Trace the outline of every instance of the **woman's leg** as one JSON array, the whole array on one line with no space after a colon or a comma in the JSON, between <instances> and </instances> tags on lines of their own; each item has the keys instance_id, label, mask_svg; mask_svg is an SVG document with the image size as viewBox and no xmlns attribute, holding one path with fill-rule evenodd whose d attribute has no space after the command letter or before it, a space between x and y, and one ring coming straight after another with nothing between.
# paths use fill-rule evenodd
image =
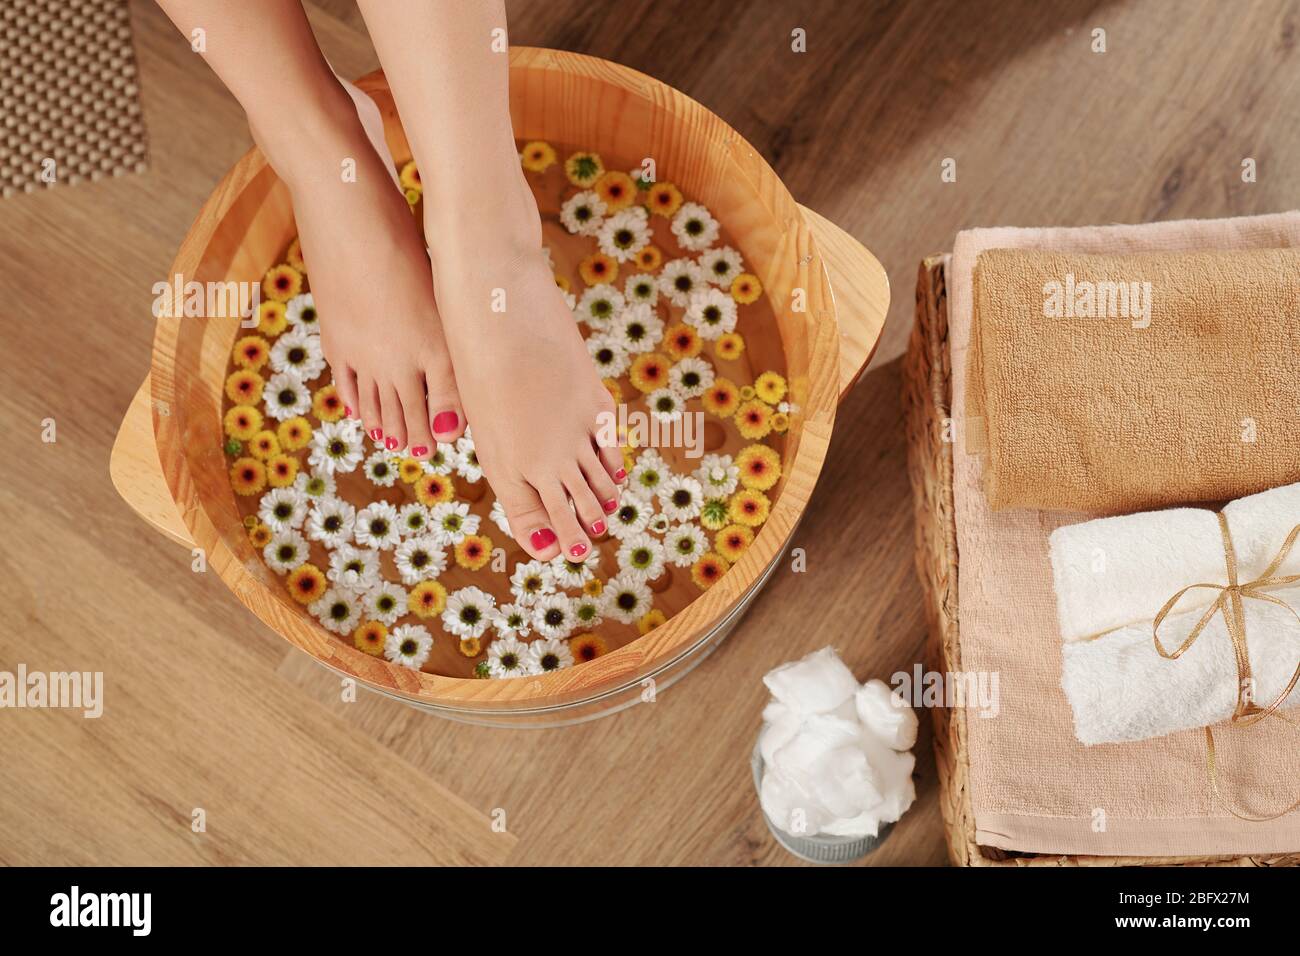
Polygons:
<instances>
[{"instance_id":1,"label":"woman's leg","mask_svg":"<svg viewBox=\"0 0 1300 956\"><path fill-rule=\"evenodd\" d=\"M463 433L461 407L435 301L427 254L406 202L365 134L350 95L337 80L317 45L299 0L263 0L253 3L212 0L159 0L160 5L187 37L203 29L204 58L245 109L255 139L290 191L321 322L322 345L343 399L372 435L381 437L391 449L409 447L416 457L427 457L433 447L432 421L445 425L451 412L458 424L440 429L437 439L450 442ZM355 163L355 176L344 176L345 160Z\"/></svg>"},{"instance_id":2,"label":"woman's leg","mask_svg":"<svg viewBox=\"0 0 1300 956\"><path fill-rule=\"evenodd\" d=\"M415 4L360 0L360 6L393 91L424 182L426 235L433 259L435 287L449 346L480 461L519 542L532 556L547 559L561 553L580 557L591 547L588 534L600 535L618 497L617 482L623 480L620 450L596 446L600 415L614 410L543 255L539 213L522 172L510 122L504 6L496 0L437 0Z\"/></svg>"}]
</instances>

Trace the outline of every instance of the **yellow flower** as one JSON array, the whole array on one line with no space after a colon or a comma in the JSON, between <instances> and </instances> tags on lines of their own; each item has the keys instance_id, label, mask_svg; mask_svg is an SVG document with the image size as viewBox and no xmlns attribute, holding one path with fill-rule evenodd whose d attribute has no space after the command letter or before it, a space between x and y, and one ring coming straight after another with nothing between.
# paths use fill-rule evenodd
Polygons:
<instances>
[{"instance_id":1,"label":"yellow flower","mask_svg":"<svg viewBox=\"0 0 1300 956\"><path fill-rule=\"evenodd\" d=\"M652 213L667 217L673 217L683 203L683 197L680 191L671 183L662 182L651 185L646 198L648 208Z\"/></svg>"},{"instance_id":2,"label":"yellow flower","mask_svg":"<svg viewBox=\"0 0 1300 956\"><path fill-rule=\"evenodd\" d=\"M745 351L745 344L742 334L735 332L729 332L719 337L715 343L716 353L719 359L728 360L736 360Z\"/></svg>"},{"instance_id":3,"label":"yellow flower","mask_svg":"<svg viewBox=\"0 0 1300 956\"><path fill-rule=\"evenodd\" d=\"M240 370L232 373L226 380L225 389L227 395L235 404L254 405L261 400L265 381L255 372L247 370Z\"/></svg>"},{"instance_id":4,"label":"yellow flower","mask_svg":"<svg viewBox=\"0 0 1300 956\"><path fill-rule=\"evenodd\" d=\"M235 343L232 354L234 363L242 368L256 370L266 363L269 357L269 345L265 339L257 335L250 335L242 338Z\"/></svg>"},{"instance_id":5,"label":"yellow flower","mask_svg":"<svg viewBox=\"0 0 1300 956\"><path fill-rule=\"evenodd\" d=\"M287 575L286 586L293 599L304 605L314 602L322 596L327 589L327 582L325 574L312 563L304 563Z\"/></svg>"},{"instance_id":6,"label":"yellow flower","mask_svg":"<svg viewBox=\"0 0 1300 956\"><path fill-rule=\"evenodd\" d=\"M701 507L700 523L706 530L718 531L730 523L730 518L727 500L720 498L712 498L705 501Z\"/></svg>"},{"instance_id":7,"label":"yellow flower","mask_svg":"<svg viewBox=\"0 0 1300 956\"><path fill-rule=\"evenodd\" d=\"M244 441L251 439L262 427L263 417L258 409L249 405L234 405L226 414L224 418L224 425L226 433L231 437Z\"/></svg>"},{"instance_id":8,"label":"yellow flower","mask_svg":"<svg viewBox=\"0 0 1300 956\"><path fill-rule=\"evenodd\" d=\"M438 474L426 474L417 479L413 486L417 499L423 504L429 507L451 500L454 494L454 485L451 477Z\"/></svg>"},{"instance_id":9,"label":"yellow flower","mask_svg":"<svg viewBox=\"0 0 1300 956\"><path fill-rule=\"evenodd\" d=\"M589 286L613 282L618 278L619 265L614 259L601 253L596 252L579 262L579 273L584 282Z\"/></svg>"},{"instance_id":10,"label":"yellow flower","mask_svg":"<svg viewBox=\"0 0 1300 956\"><path fill-rule=\"evenodd\" d=\"M758 376L754 383L756 395L769 405L775 405L782 400L787 391L787 383L783 376L774 371L767 371Z\"/></svg>"},{"instance_id":11,"label":"yellow flower","mask_svg":"<svg viewBox=\"0 0 1300 956\"><path fill-rule=\"evenodd\" d=\"M703 341L694 328L683 323L671 325L664 333L664 346L669 356L675 361L698 356L703 349Z\"/></svg>"},{"instance_id":12,"label":"yellow flower","mask_svg":"<svg viewBox=\"0 0 1300 956\"><path fill-rule=\"evenodd\" d=\"M663 253L656 245L650 244L644 247L636 254L634 262L637 269L643 272L652 272L660 267L663 260Z\"/></svg>"},{"instance_id":13,"label":"yellow flower","mask_svg":"<svg viewBox=\"0 0 1300 956\"><path fill-rule=\"evenodd\" d=\"M280 443L274 432L268 429L263 429L252 436L248 441L248 449L251 455L260 460L265 461L281 452Z\"/></svg>"},{"instance_id":14,"label":"yellow flower","mask_svg":"<svg viewBox=\"0 0 1300 956\"><path fill-rule=\"evenodd\" d=\"M630 367L629 376L632 385L640 391L647 394L667 385L670 363L666 357L657 352L639 354Z\"/></svg>"},{"instance_id":15,"label":"yellow flower","mask_svg":"<svg viewBox=\"0 0 1300 956\"><path fill-rule=\"evenodd\" d=\"M367 620L357 627L353 634L353 641L355 646L364 652L373 656L382 656L388 632L387 626L378 621Z\"/></svg>"},{"instance_id":16,"label":"yellow flower","mask_svg":"<svg viewBox=\"0 0 1300 956\"><path fill-rule=\"evenodd\" d=\"M557 286L562 291L568 293L571 289L571 282L569 278L559 273L554 273L554 279Z\"/></svg>"},{"instance_id":17,"label":"yellow flower","mask_svg":"<svg viewBox=\"0 0 1300 956\"><path fill-rule=\"evenodd\" d=\"M458 644L458 648L461 654L469 658L473 658L481 653L481 642L480 638L472 637L461 638Z\"/></svg>"},{"instance_id":18,"label":"yellow flower","mask_svg":"<svg viewBox=\"0 0 1300 956\"><path fill-rule=\"evenodd\" d=\"M418 480L424 473L424 470L422 462L414 458L406 457L401 460L398 467L399 476L403 482L411 484Z\"/></svg>"},{"instance_id":19,"label":"yellow flower","mask_svg":"<svg viewBox=\"0 0 1300 956\"><path fill-rule=\"evenodd\" d=\"M716 553L708 552L699 558L693 565L691 571L692 580L700 589L707 590L721 578L729 568L728 562Z\"/></svg>"},{"instance_id":20,"label":"yellow flower","mask_svg":"<svg viewBox=\"0 0 1300 956\"><path fill-rule=\"evenodd\" d=\"M768 518L770 511L770 500L760 491L743 487L733 495L728 506L728 513L734 523L750 527L760 527Z\"/></svg>"},{"instance_id":21,"label":"yellow flower","mask_svg":"<svg viewBox=\"0 0 1300 956\"><path fill-rule=\"evenodd\" d=\"M289 265L300 272L306 274L307 268L301 250L300 238L295 238L289 245L285 258Z\"/></svg>"},{"instance_id":22,"label":"yellow flower","mask_svg":"<svg viewBox=\"0 0 1300 956\"><path fill-rule=\"evenodd\" d=\"M739 470L740 481L745 487L762 491L770 489L781 476L781 463L779 454L774 449L762 444L753 444L743 449L736 455L735 463Z\"/></svg>"},{"instance_id":23,"label":"yellow flower","mask_svg":"<svg viewBox=\"0 0 1300 956\"><path fill-rule=\"evenodd\" d=\"M665 622L666 618L665 614L659 609L653 609L636 621L639 634L644 635Z\"/></svg>"},{"instance_id":24,"label":"yellow flower","mask_svg":"<svg viewBox=\"0 0 1300 956\"><path fill-rule=\"evenodd\" d=\"M587 188L594 184L604 171L604 167L600 155L590 152L577 152L568 157L565 163L565 175L571 183L582 188Z\"/></svg>"},{"instance_id":25,"label":"yellow flower","mask_svg":"<svg viewBox=\"0 0 1300 956\"><path fill-rule=\"evenodd\" d=\"M786 433L790 425L790 420L789 415L783 412L776 412L771 419L773 432L780 434Z\"/></svg>"},{"instance_id":26,"label":"yellow flower","mask_svg":"<svg viewBox=\"0 0 1300 956\"><path fill-rule=\"evenodd\" d=\"M233 462L230 471L230 475L233 491L242 496L249 496L260 493L266 483L266 470L262 463L251 457L243 457Z\"/></svg>"},{"instance_id":27,"label":"yellow flower","mask_svg":"<svg viewBox=\"0 0 1300 956\"><path fill-rule=\"evenodd\" d=\"M269 527L257 521L253 527L249 528L248 533L249 540L255 547L260 549L265 547L270 541L272 536Z\"/></svg>"},{"instance_id":28,"label":"yellow flower","mask_svg":"<svg viewBox=\"0 0 1300 956\"><path fill-rule=\"evenodd\" d=\"M345 413L345 407L335 385L329 384L317 390L313 396L312 411L321 422L335 422L341 419Z\"/></svg>"},{"instance_id":29,"label":"yellow flower","mask_svg":"<svg viewBox=\"0 0 1300 956\"><path fill-rule=\"evenodd\" d=\"M404 190L422 190L422 182L417 165L413 159L404 164L399 174L399 180Z\"/></svg>"},{"instance_id":30,"label":"yellow flower","mask_svg":"<svg viewBox=\"0 0 1300 956\"><path fill-rule=\"evenodd\" d=\"M603 378L602 383L614 402L616 406L623 403L623 391L617 380L610 378Z\"/></svg>"},{"instance_id":31,"label":"yellow flower","mask_svg":"<svg viewBox=\"0 0 1300 956\"><path fill-rule=\"evenodd\" d=\"M292 484L297 475L299 466L297 458L289 455L279 454L270 458L266 464L269 485L273 487L286 487Z\"/></svg>"},{"instance_id":32,"label":"yellow flower","mask_svg":"<svg viewBox=\"0 0 1300 956\"><path fill-rule=\"evenodd\" d=\"M740 406L735 413L734 419L741 436L751 441L763 438L771 431L771 421L772 409L763 402L751 399Z\"/></svg>"},{"instance_id":33,"label":"yellow flower","mask_svg":"<svg viewBox=\"0 0 1300 956\"><path fill-rule=\"evenodd\" d=\"M422 191L417 189L405 189L404 194L406 200L413 211L420 201L422 196Z\"/></svg>"},{"instance_id":34,"label":"yellow flower","mask_svg":"<svg viewBox=\"0 0 1300 956\"><path fill-rule=\"evenodd\" d=\"M735 301L741 304L749 304L755 302L762 294L763 288L758 278L754 274L742 273L734 278L730 287L730 293Z\"/></svg>"},{"instance_id":35,"label":"yellow flower","mask_svg":"<svg viewBox=\"0 0 1300 956\"><path fill-rule=\"evenodd\" d=\"M613 213L623 210L632 204L637 194L636 186L631 177L625 173L611 170L602 174L596 182L594 188L598 195L605 204L609 213Z\"/></svg>"},{"instance_id":36,"label":"yellow flower","mask_svg":"<svg viewBox=\"0 0 1300 956\"><path fill-rule=\"evenodd\" d=\"M481 569L491 560L493 543L487 535L466 535L460 542L455 545L454 552L456 564L471 571Z\"/></svg>"},{"instance_id":37,"label":"yellow flower","mask_svg":"<svg viewBox=\"0 0 1300 956\"><path fill-rule=\"evenodd\" d=\"M524 169L534 172L543 172L557 161L557 156L555 150L550 144L543 141L532 141L524 145L520 155L522 165Z\"/></svg>"},{"instance_id":38,"label":"yellow flower","mask_svg":"<svg viewBox=\"0 0 1300 956\"><path fill-rule=\"evenodd\" d=\"M594 660L607 652L606 642L600 636L590 633L578 634L569 640L569 648L576 664Z\"/></svg>"},{"instance_id":39,"label":"yellow flower","mask_svg":"<svg viewBox=\"0 0 1300 956\"><path fill-rule=\"evenodd\" d=\"M603 582L598 578L593 577L583 584L582 591L585 596L594 597L600 596L603 591L604 586Z\"/></svg>"},{"instance_id":40,"label":"yellow flower","mask_svg":"<svg viewBox=\"0 0 1300 956\"><path fill-rule=\"evenodd\" d=\"M296 416L283 422L278 426L277 433L281 446L287 451L296 451L306 446L311 440L313 431L307 419L301 416Z\"/></svg>"},{"instance_id":41,"label":"yellow flower","mask_svg":"<svg viewBox=\"0 0 1300 956\"><path fill-rule=\"evenodd\" d=\"M725 527L717 532L714 539L714 547L716 552L732 563L736 562L753 541L754 533L750 528L739 524L733 524Z\"/></svg>"},{"instance_id":42,"label":"yellow flower","mask_svg":"<svg viewBox=\"0 0 1300 956\"><path fill-rule=\"evenodd\" d=\"M418 617L427 619L440 615L445 608L447 595L445 587L437 581L429 579L419 582L411 591L408 596L408 609Z\"/></svg>"},{"instance_id":43,"label":"yellow flower","mask_svg":"<svg viewBox=\"0 0 1300 956\"><path fill-rule=\"evenodd\" d=\"M635 465L637 456L634 450L630 447L624 447L621 449L624 471L631 472Z\"/></svg>"},{"instance_id":44,"label":"yellow flower","mask_svg":"<svg viewBox=\"0 0 1300 956\"><path fill-rule=\"evenodd\" d=\"M275 301L286 302L301 292L303 279L302 275L298 270L287 264L276 265L266 273L262 282L262 289L264 296Z\"/></svg>"},{"instance_id":45,"label":"yellow flower","mask_svg":"<svg viewBox=\"0 0 1300 956\"><path fill-rule=\"evenodd\" d=\"M721 418L727 418L734 414L739 405L739 394L736 385L728 379L721 377L717 377L712 385L703 394L701 398L704 409L710 413Z\"/></svg>"},{"instance_id":46,"label":"yellow flower","mask_svg":"<svg viewBox=\"0 0 1300 956\"><path fill-rule=\"evenodd\" d=\"M756 391L752 385L745 385L740 388L740 399L744 402L750 401L756 398Z\"/></svg>"},{"instance_id":47,"label":"yellow flower","mask_svg":"<svg viewBox=\"0 0 1300 956\"><path fill-rule=\"evenodd\" d=\"M284 331L287 326L287 315L285 303L277 300L265 300L259 307L259 321L256 330L263 335L273 337Z\"/></svg>"}]
</instances>

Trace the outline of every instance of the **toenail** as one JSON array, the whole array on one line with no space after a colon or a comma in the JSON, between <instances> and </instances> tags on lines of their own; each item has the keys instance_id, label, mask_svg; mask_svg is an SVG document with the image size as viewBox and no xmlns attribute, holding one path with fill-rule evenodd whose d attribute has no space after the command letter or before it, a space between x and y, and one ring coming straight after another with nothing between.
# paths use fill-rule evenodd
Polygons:
<instances>
[{"instance_id":1,"label":"toenail","mask_svg":"<svg viewBox=\"0 0 1300 956\"><path fill-rule=\"evenodd\" d=\"M606 513L613 513L618 507L618 499L610 499L603 504L603 508Z\"/></svg>"},{"instance_id":2,"label":"toenail","mask_svg":"<svg viewBox=\"0 0 1300 956\"><path fill-rule=\"evenodd\" d=\"M345 405L344 407L345 415L348 417L352 417L352 411L350 406Z\"/></svg>"},{"instance_id":3,"label":"toenail","mask_svg":"<svg viewBox=\"0 0 1300 956\"><path fill-rule=\"evenodd\" d=\"M373 440L378 441L383 438L383 433L381 428L375 428L370 432L370 436Z\"/></svg>"},{"instance_id":4,"label":"toenail","mask_svg":"<svg viewBox=\"0 0 1300 956\"><path fill-rule=\"evenodd\" d=\"M435 416L433 422L433 430L437 433L448 433L454 431L458 426L459 422L459 418L456 412L452 411L444 411Z\"/></svg>"},{"instance_id":5,"label":"toenail","mask_svg":"<svg viewBox=\"0 0 1300 956\"><path fill-rule=\"evenodd\" d=\"M536 531L530 536L530 541L534 549L538 551L542 551L550 547L557 540L554 532L548 528L544 528Z\"/></svg>"},{"instance_id":6,"label":"toenail","mask_svg":"<svg viewBox=\"0 0 1300 956\"><path fill-rule=\"evenodd\" d=\"M606 524L602 521L599 520L593 524L591 528L593 534L600 535L604 533L606 529Z\"/></svg>"},{"instance_id":7,"label":"toenail","mask_svg":"<svg viewBox=\"0 0 1300 956\"><path fill-rule=\"evenodd\" d=\"M385 445L388 450L396 450L399 444L398 440L394 437L389 436L385 441Z\"/></svg>"},{"instance_id":8,"label":"toenail","mask_svg":"<svg viewBox=\"0 0 1300 956\"><path fill-rule=\"evenodd\" d=\"M625 478L627 473L625 469L621 468L614 474L614 480L622 482Z\"/></svg>"},{"instance_id":9,"label":"toenail","mask_svg":"<svg viewBox=\"0 0 1300 956\"><path fill-rule=\"evenodd\" d=\"M586 544L579 543L572 546L569 553L575 558L579 558L586 554L588 547Z\"/></svg>"},{"instance_id":10,"label":"toenail","mask_svg":"<svg viewBox=\"0 0 1300 956\"><path fill-rule=\"evenodd\" d=\"M428 447L421 445L412 448L412 455L415 457L422 457L428 453Z\"/></svg>"}]
</instances>

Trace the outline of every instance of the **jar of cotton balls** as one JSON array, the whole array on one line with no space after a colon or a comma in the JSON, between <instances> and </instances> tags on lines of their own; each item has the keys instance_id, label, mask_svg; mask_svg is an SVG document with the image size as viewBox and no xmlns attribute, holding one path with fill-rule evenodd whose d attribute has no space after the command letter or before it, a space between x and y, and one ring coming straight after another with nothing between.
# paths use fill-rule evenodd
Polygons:
<instances>
[{"instance_id":1,"label":"jar of cotton balls","mask_svg":"<svg viewBox=\"0 0 1300 956\"><path fill-rule=\"evenodd\" d=\"M832 647L828 647L769 672L763 679L773 696L763 713L764 725L751 757L753 775L765 820L779 843L798 858L817 863L848 863L875 850L916 797L912 775L918 720L911 708L879 679L860 685Z\"/></svg>"}]
</instances>

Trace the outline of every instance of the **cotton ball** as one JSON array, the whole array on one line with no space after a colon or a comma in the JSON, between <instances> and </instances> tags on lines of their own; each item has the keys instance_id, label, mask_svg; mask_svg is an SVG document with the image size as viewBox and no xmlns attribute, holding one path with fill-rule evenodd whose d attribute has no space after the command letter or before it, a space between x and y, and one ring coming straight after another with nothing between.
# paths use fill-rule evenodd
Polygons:
<instances>
[{"instance_id":1,"label":"cotton ball","mask_svg":"<svg viewBox=\"0 0 1300 956\"><path fill-rule=\"evenodd\" d=\"M765 770L760 789L760 804L764 812L774 825L788 833L799 835L814 835L834 820L834 815L811 796L796 780L769 767Z\"/></svg>"},{"instance_id":2,"label":"cotton ball","mask_svg":"<svg viewBox=\"0 0 1300 956\"><path fill-rule=\"evenodd\" d=\"M915 756L909 751L898 751L893 749L868 730L862 729L860 737L860 746L877 775L883 799L872 811L881 822L891 822L899 819L915 800L915 786L911 776L915 765Z\"/></svg>"},{"instance_id":3,"label":"cotton ball","mask_svg":"<svg viewBox=\"0 0 1300 956\"><path fill-rule=\"evenodd\" d=\"M834 710L846 701L851 699L858 689L858 682L833 648L827 647L808 655L800 660L783 665L765 674L764 682L772 694L778 701L796 711L807 713L825 713Z\"/></svg>"},{"instance_id":4,"label":"cotton ball","mask_svg":"<svg viewBox=\"0 0 1300 956\"><path fill-rule=\"evenodd\" d=\"M876 782L876 774L861 746L861 735L855 723L825 716L809 715L804 718L795 734L788 742L773 750L770 766L779 773L797 782L819 806L824 806L836 818L850 817L881 802L882 796Z\"/></svg>"},{"instance_id":5,"label":"cotton ball","mask_svg":"<svg viewBox=\"0 0 1300 956\"><path fill-rule=\"evenodd\" d=\"M918 720L914 711L895 694L880 679L873 679L862 686L856 693L854 701L857 716L865 729L895 751L910 750L917 740Z\"/></svg>"},{"instance_id":6,"label":"cotton ball","mask_svg":"<svg viewBox=\"0 0 1300 956\"><path fill-rule=\"evenodd\" d=\"M760 734L759 743L760 754L766 765L773 764L775 752L793 739L798 732L801 722L801 716L777 702L772 702L764 711L765 725Z\"/></svg>"}]
</instances>

